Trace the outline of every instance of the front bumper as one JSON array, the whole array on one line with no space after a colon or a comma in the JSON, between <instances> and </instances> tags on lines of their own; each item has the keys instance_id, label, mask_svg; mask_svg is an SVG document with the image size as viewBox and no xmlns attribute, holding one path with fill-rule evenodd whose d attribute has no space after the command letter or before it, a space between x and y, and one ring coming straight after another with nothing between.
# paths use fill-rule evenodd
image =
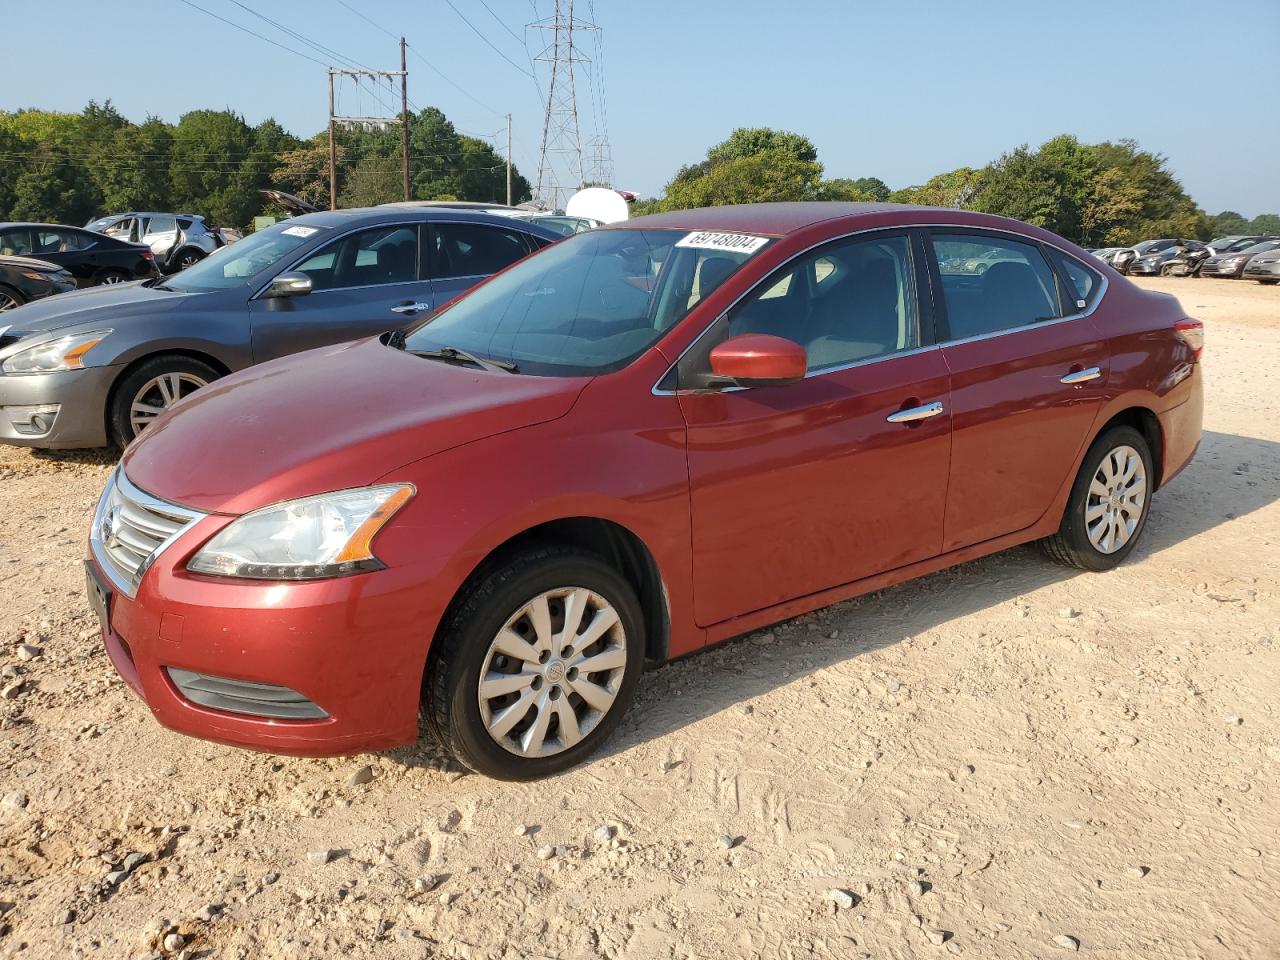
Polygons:
<instances>
[{"instance_id":1,"label":"front bumper","mask_svg":"<svg viewBox=\"0 0 1280 960\"><path fill-rule=\"evenodd\" d=\"M1151 264L1140 261L1135 261L1129 267L1128 272L1130 275L1145 276L1151 276L1158 275L1164 263L1159 263Z\"/></svg>"},{"instance_id":2,"label":"front bumper","mask_svg":"<svg viewBox=\"0 0 1280 960\"><path fill-rule=\"evenodd\" d=\"M111 386L120 370L119 366L103 366L42 374L20 375L0 374L0 443L53 449L102 447L107 445L106 422L106 405ZM40 415L43 422L32 429L29 419L35 407L56 408Z\"/></svg>"},{"instance_id":3,"label":"front bumper","mask_svg":"<svg viewBox=\"0 0 1280 960\"><path fill-rule=\"evenodd\" d=\"M1205 277L1236 278L1240 276L1245 264L1211 263L1207 262L1202 266L1200 275Z\"/></svg>"},{"instance_id":4,"label":"front bumper","mask_svg":"<svg viewBox=\"0 0 1280 960\"><path fill-rule=\"evenodd\" d=\"M1280 260L1263 264L1247 264L1242 274L1243 279L1268 280L1280 279Z\"/></svg>"},{"instance_id":5,"label":"front bumper","mask_svg":"<svg viewBox=\"0 0 1280 960\"><path fill-rule=\"evenodd\" d=\"M416 741L423 669L429 644L448 598L438 601L413 567L394 567L349 577L309 582L262 582L192 575L185 564L199 547L234 518L214 514L201 519L159 553L141 578L134 599L115 589L109 601L109 626L102 632L105 648L116 670L164 726L179 732L232 745L283 754L330 756L380 750ZM111 582L91 551L89 561L105 583ZM254 697L270 702L260 715L254 714ZM282 701L295 706L294 719L281 715Z\"/></svg>"}]
</instances>

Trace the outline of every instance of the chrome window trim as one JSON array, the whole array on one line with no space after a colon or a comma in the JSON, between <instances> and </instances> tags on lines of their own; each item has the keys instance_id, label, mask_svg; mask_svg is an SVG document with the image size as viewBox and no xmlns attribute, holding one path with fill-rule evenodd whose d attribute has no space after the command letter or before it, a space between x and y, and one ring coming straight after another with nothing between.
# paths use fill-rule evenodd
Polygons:
<instances>
[{"instance_id":1,"label":"chrome window trim","mask_svg":"<svg viewBox=\"0 0 1280 960\"><path fill-rule=\"evenodd\" d=\"M158 556L209 514L186 508L146 493L129 480L122 467L118 465L112 473L95 509L90 535L91 552L98 568L116 590L131 599L135 598L142 578ZM131 579L126 580L108 555L100 535L104 509L113 488L118 488L125 498L146 508L182 523L180 527L151 552Z\"/></svg>"},{"instance_id":2,"label":"chrome window trim","mask_svg":"<svg viewBox=\"0 0 1280 960\"><path fill-rule=\"evenodd\" d=\"M660 389L659 385L677 367L687 353L744 299L770 278L794 261L827 244L869 233L949 228L1006 235L1021 242L1042 243L1090 269L1081 259L1057 244L999 228L950 223L913 223L905 225L867 227L823 239L799 251L780 263L760 281L741 294L712 320L686 347L664 371L651 388L651 394L657 396L674 396L684 394L722 393L763 388L734 386L721 388ZM855 361L848 364L807 372L805 378L837 372L914 353L1003 336L1087 317L1093 314L1104 299L1109 286L1109 279L1101 271L1092 270L1102 280L1098 295L1087 309L1061 317L962 339L940 341L919 347ZM917 290L917 307L922 304ZM1050 263L1050 271L1056 272Z\"/></svg>"}]
</instances>

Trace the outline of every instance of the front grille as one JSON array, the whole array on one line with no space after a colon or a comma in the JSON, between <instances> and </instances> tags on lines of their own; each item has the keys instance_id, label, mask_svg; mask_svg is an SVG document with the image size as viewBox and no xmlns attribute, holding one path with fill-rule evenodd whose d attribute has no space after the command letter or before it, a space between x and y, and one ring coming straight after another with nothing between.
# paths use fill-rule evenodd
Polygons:
<instances>
[{"instance_id":1,"label":"front grille","mask_svg":"<svg viewBox=\"0 0 1280 960\"><path fill-rule=\"evenodd\" d=\"M155 498L133 485L120 468L116 468L102 495L94 519L90 537L91 547L99 565L118 590L130 597L135 596L142 576L155 559L174 539L205 515Z\"/></svg>"},{"instance_id":2,"label":"front grille","mask_svg":"<svg viewBox=\"0 0 1280 960\"><path fill-rule=\"evenodd\" d=\"M328 718L327 712L300 693L287 687L220 677L169 667L167 673L181 694L189 700L199 705L231 713L290 720L315 720Z\"/></svg>"}]
</instances>

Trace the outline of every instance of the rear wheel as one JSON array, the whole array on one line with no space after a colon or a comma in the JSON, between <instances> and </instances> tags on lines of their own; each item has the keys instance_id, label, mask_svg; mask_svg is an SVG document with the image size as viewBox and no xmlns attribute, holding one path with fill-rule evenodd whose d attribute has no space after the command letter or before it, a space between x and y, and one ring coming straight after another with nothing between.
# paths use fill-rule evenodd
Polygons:
<instances>
[{"instance_id":1,"label":"rear wheel","mask_svg":"<svg viewBox=\"0 0 1280 960\"><path fill-rule=\"evenodd\" d=\"M17 291L11 288L4 286L0 286L0 312L11 310L25 303L25 298Z\"/></svg>"},{"instance_id":2,"label":"rear wheel","mask_svg":"<svg viewBox=\"0 0 1280 960\"><path fill-rule=\"evenodd\" d=\"M127 273L117 270L106 270L99 274L97 280L98 284L107 285L112 285L127 282L132 279Z\"/></svg>"},{"instance_id":3,"label":"rear wheel","mask_svg":"<svg viewBox=\"0 0 1280 960\"><path fill-rule=\"evenodd\" d=\"M218 378L221 373L205 361L181 355L162 355L146 360L127 374L115 387L108 412L112 440L120 447L126 446L154 420L180 400Z\"/></svg>"},{"instance_id":4,"label":"rear wheel","mask_svg":"<svg viewBox=\"0 0 1280 960\"><path fill-rule=\"evenodd\" d=\"M1149 510L1154 475L1149 445L1141 433L1130 426L1117 426L1109 429L1097 438L1087 453L1072 489L1058 533L1041 542L1051 557L1067 565L1092 571L1108 570L1122 562L1133 549L1145 526Z\"/></svg>"},{"instance_id":5,"label":"rear wheel","mask_svg":"<svg viewBox=\"0 0 1280 960\"><path fill-rule=\"evenodd\" d=\"M641 606L630 584L602 558L592 553L561 546L547 546L518 553L481 576L454 604L435 642L426 677L426 710L440 742L459 760L475 771L503 780L532 780L578 764L606 740L619 723L638 686L644 652Z\"/></svg>"},{"instance_id":6,"label":"rear wheel","mask_svg":"<svg viewBox=\"0 0 1280 960\"><path fill-rule=\"evenodd\" d=\"M185 248L179 252L172 265L175 271L180 271L192 266L204 258L205 254L200 250L193 248Z\"/></svg>"}]
</instances>

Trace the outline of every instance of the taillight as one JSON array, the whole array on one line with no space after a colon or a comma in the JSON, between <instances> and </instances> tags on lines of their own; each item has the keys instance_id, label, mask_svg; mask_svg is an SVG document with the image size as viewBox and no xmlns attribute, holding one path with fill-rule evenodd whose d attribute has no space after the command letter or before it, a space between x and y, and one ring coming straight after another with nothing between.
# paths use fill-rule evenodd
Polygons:
<instances>
[{"instance_id":1,"label":"taillight","mask_svg":"<svg viewBox=\"0 0 1280 960\"><path fill-rule=\"evenodd\" d=\"M1174 324L1175 331L1191 350L1195 359L1199 360L1204 346L1204 331L1203 322L1188 318Z\"/></svg>"},{"instance_id":2,"label":"taillight","mask_svg":"<svg viewBox=\"0 0 1280 960\"><path fill-rule=\"evenodd\" d=\"M143 259L154 261L154 252L150 249L145 249L142 253Z\"/></svg>"}]
</instances>

